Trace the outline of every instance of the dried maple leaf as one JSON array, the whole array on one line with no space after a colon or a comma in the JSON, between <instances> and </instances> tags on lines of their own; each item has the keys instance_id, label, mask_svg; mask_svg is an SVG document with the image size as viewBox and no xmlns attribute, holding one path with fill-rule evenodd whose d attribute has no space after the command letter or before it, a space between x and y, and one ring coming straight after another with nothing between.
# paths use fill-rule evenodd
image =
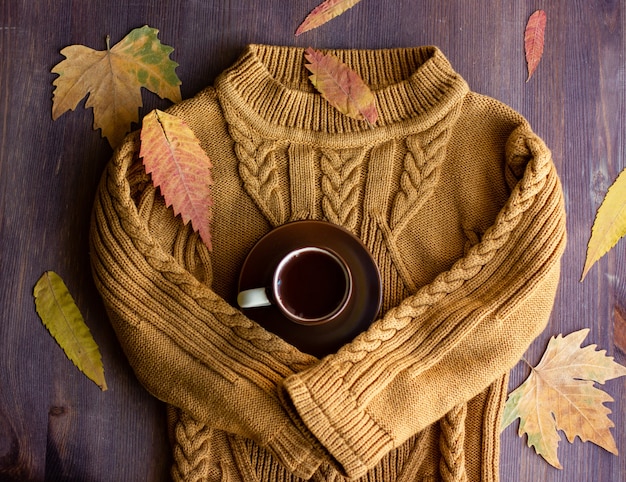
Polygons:
<instances>
[{"instance_id":1,"label":"dried maple leaf","mask_svg":"<svg viewBox=\"0 0 626 482\"><path fill-rule=\"evenodd\" d=\"M583 442L590 441L604 448L614 454L618 453L610 428L614 426L608 416L612 412L602 404L613 400L608 394L594 386L594 382L603 383L607 380L626 375L626 368L614 362L612 357L605 357L606 351L595 351L596 345L580 346L590 329L583 329L563 337L559 335L551 338L542 359L522 385L509 394L505 406L502 425L503 429L520 417L519 435L528 434L528 446L533 446L536 452L554 467L561 468L557 455L558 443L560 439L556 429L564 431L570 444L578 436Z\"/></svg>"},{"instance_id":2,"label":"dried maple leaf","mask_svg":"<svg viewBox=\"0 0 626 482\"><path fill-rule=\"evenodd\" d=\"M295 33L296 36L320 26L343 13L350 8L357 4L361 0L326 0L316 7L306 18L298 28Z\"/></svg>"},{"instance_id":3,"label":"dried maple leaf","mask_svg":"<svg viewBox=\"0 0 626 482\"><path fill-rule=\"evenodd\" d=\"M145 26L132 30L122 41L110 48L107 36L107 51L97 51L82 45L74 45L64 48L61 52L66 58L53 68L51 72L60 75L53 81L54 89L52 114L54 121L67 110L74 110L80 101L89 93L86 108L93 107L94 129L102 128L102 136L107 138L112 147L119 145L126 133L130 131L132 122L139 122L138 110L142 105L141 86L163 97L175 102L181 101L180 82L175 72L177 63L168 58L173 48L160 43L157 37L158 30Z\"/></svg>"},{"instance_id":4,"label":"dried maple leaf","mask_svg":"<svg viewBox=\"0 0 626 482\"><path fill-rule=\"evenodd\" d=\"M375 124L378 114L374 95L369 88L357 73L350 69L337 58L331 54L324 54L309 47L305 53L305 58L309 63L304 66L314 74L309 77L314 86L328 102L345 115L360 120L365 120L371 125Z\"/></svg>"},{"instance_id":5,"label":"dried maple leaf","mask_svg":"<svg viewBox=\"0 0 626 482\"><path fill-rule=\"evenodd\" d=\"M586 260L581 279L582 281L594 263L607 253L626 233L626 169L624 169L609 189L602 203L597 212L595 220L592 229L592 233L588 243Z\"/></svg>"},{"instance_id":6,"label":"dried maple leaf","mask_svg":"<svg viewBox=\"0 0 626 482\"><path fill-rule=\"evenodd\" d=\"M204 243L211 249L211 240L210 229L212 201L211 187L212 183L211 172L211 161L200 145L192 130L178 117L155 109L143 118L140 154L147 172L151 174L154 187L159 187L167 205L172 207L176 215L180 214L185 224L191 221L193 229L198 231Z\"/></svg>"},{"instance_id":7,"label":"dried maple leaf","mask_svg":"<svg viewBox=\"0 0 626 482\"><path fill-rule=\"evenodd\" d=\"M544 48L544 35L547 18L546 12L542 10L536 10L530 17L527 23L525 31L524 39L526 59L528 67L528 76L526 82L528 82L536 69L542 57Z\"/></svg>"}]
</instances>

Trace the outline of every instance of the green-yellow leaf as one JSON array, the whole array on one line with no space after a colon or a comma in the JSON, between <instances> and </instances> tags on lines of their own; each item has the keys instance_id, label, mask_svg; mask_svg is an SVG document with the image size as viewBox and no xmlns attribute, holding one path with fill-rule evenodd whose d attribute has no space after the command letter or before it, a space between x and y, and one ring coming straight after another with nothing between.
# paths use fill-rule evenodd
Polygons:
<instances>
[{"instance_id":1,"label":"green-yellow leaf","mask_svg":"<svg viewBox=\"0 0 626 482\"><path fill-rule=\"evenodd\" d=\"M626 233L626 169L624 169L613 184L609 189L597 213L592 229L592 233L588 243L586 260L581 279L583 280L595 262L607 253Z\"/></svg>"},{"instance_id":2,"label":"green-yellow leaf","mask_svg":"<svg viewBox=\"0 0 626 482\"><path fill-rule=\"evenodd\" d=\"M175 72L177 64L168 57L174 48L161 44L157 37L158 29L145 26L133 30L122 40L110 49L107 37L107 51L97 51L82 45L74 45L64 48L61 52L66 58L53 68L51 72L60 75L53 81L54 89L52 114L54 121L67 110L74 110L80 101L89 93L86 108L93 107L94 129L101 128L103 137L107 137L112 147L118 146L131 128L131 124L139 120L138 108L142 106L141 86L176 103L181 100L180 86L181 82Z\"/></svg>"},{"instance_id":3,"label":"green-yellow leaf","mask_svg":"<svg viewBox=\"0 0 626 482\"><path fill-rule=\"evenodd\" d=\"M320 26L343 13L350 8L357 4L361 0L326 0L316 7L306 18L298 28L295 33L296 36Z\"/></svg>"},{"instance_id":4,"label":"green-yellow leaf","mask_svg":"<svg viewBox=\"0 0 626 482\"><path fill-rule=\"evenodd\" d=\"M358 120L364 120L371 125L376 123L378 116L375 97L367 85L359 75L348 67L332 54L325 54L309 47L305 53L305 57L308 62L305 66L312 74L309 78L313 85L330 104L344 114Z\"/></svg>"},{"instance_id":5,"label":"green-yellow leaf","mask_svg":"<svg viewBox=\"0 0 626 482\"><path fill-rule=\"evenodd\" d=\"M175 116L155 109L144 117L142 126L140 156L147 171L152 177L153 184L160 189L167 206L172 206L175 214L180 214L184 223L191 221L193 229L198 231L204 243L211 249L211 240L210 229L212 201L211 184L212 186L211 170L212 164L193 132L182 120Z\"/></svg>"},{"instance_id":6,"label":"green-yellow leaf","mask_svg":"<svg viewBox=\"0 0 626 482\"><path fill-rule=\"evenodd\" d=\"M62 279L54 271L48 271L43 274L34 287L34 294L36 309L43 323L64 351L66 355L83 373L103 390L107 390L103 366L99 350L80 312Z\"/></svg>"},{"instance_id":7,"label":"green-yellow leaf","mask_svg":"<svg viewBox=\"0 0 626 482\"><path fill-rule=\"evenodd\" d=\"M536 452L554 467L562 468L557 456L558 443L560 438L556 430L562 430L571 444L578 435L583 442L590 441L617 455L617 448L609 428L614 426L608 416L611 412L603 403L613 401L608 394L594 386L594 382L603 383L607 380L626 375L626 368L606 356L606 351L596 351L596 345L580 346L589 332L588 328L564 336L552 337L541 360L523 384L509 394L505 406L502 423L502 430L516 419L520 418L519 435L527 434L529 446L533 446Z\"/></svg>"}]
</instances>

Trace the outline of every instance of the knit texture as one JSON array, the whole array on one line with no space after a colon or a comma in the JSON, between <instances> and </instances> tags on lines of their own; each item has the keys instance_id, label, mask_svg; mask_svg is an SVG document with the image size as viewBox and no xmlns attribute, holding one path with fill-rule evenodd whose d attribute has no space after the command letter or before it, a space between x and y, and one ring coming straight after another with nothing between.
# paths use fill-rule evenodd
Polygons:
<instances>
[{"instance_id":1,"label":"knit texture","mask_svg":"<svg viewBox=\"0 0 626 482\"><path fill-rule=\"evenodd\" d=\"M130 134L106 168L96 196L90 240L94 278L122 346L141 384L168 405L174 460L172 478L178 481L446 481L497 481L499 428L508 372L548 321L559 278L560 260L565 244L565 218L561 188L549 151L522 116L497 100L472 92L437 47L333 52L371 85L380 115L375 128L337 112L310 86L302 48L253 45L207 89L168 110L190 125L214 164L212 250L168 208L138 159L139 135ZM383 302L380 318L354 340L321 360L302 352L256 324L235 307L238 274L252 245L275 226L301 219L326 220L344 227L363 240L381 271Z\"/></svg>"}]
</instances>

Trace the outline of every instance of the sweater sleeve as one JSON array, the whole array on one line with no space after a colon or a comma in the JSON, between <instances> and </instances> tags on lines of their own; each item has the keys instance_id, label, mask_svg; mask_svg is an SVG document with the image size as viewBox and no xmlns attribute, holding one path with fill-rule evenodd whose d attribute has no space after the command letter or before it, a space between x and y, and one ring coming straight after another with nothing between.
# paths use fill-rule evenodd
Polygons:
<instances>
[{"instance_id":1,"label":"sweater sleeve","mask_svg":"<svg viewBox=\"0 0 626 482\"><path fill-rule=\"evenodd\" d=\"M390 310L367 331L339 351L306 370L288 377L283 387L302 420L349 477L361 477L390 450L400 445L411 436L441 418L454 407L471 399L514 366L532 341L545 327L552 307L560 273L560 259L565 243L565 219L561 189L548 149L535 135L517 133L509 142L507 155L529 159L524 175L512 191L511 197L481 241L447 271Z\"/></svg>"},{"instance_id":2,"label":"sweater sleeve","mask_svg":"<svg viewBox=\"0 0 626 482\"><path fill-rule=\"evenodd\" d=\"M102 177L93 209L90 243L93 276L119 340L139 380L154 396L189 413L197 420L213 428L244 436L267 448L282 464L299 477L309 478L320 464L322 454L309 443L310 436L293 424L288 413L279 402L277 387L284 377L311 363L312 357L290 350L282 340L264 331L190 273L190 266L203 246L181 226L171 230L179 230L174 251L180 251L179 260L164 250L161 242L151 236L150 223L163 224L173 216L165 217L163 209L156 208L155 195L144 195L149 190L155 190L146 182L141 194L131 192L129 178L137 151L137 135L130 135L117 151ZM178 222L167 221L168 225L179 226Z\"/></svg>"}]
</instances>

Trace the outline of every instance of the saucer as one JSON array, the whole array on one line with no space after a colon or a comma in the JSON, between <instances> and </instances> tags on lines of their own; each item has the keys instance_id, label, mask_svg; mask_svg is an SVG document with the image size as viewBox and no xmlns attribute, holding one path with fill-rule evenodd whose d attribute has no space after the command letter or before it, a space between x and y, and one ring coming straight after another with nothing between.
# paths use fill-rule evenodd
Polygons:
<instances>
[{"instance_id":1,"label":"saucer","mask_svg":"<svg viewBox=\"0 0 626 482\"><path fill-rule=\"evenodd\" d=\"M353 278L353 295L344 311L334 319L323 324L307 325L297 324L289 319L274 305L270 306L241 309L248 317L302 351L320 357L334 352L367 329L376 318L380 309L382 294L379 270L367 249L360 240L347 230L337 225L323 221L304 220L288 223L275 228L257 242L247 256L240 273L238 291L271 285L274 270L280 260L290 251L309 246L315 246L328 249L335 252L344 260L351 270Z\"/></svg>"}]
</instances>

